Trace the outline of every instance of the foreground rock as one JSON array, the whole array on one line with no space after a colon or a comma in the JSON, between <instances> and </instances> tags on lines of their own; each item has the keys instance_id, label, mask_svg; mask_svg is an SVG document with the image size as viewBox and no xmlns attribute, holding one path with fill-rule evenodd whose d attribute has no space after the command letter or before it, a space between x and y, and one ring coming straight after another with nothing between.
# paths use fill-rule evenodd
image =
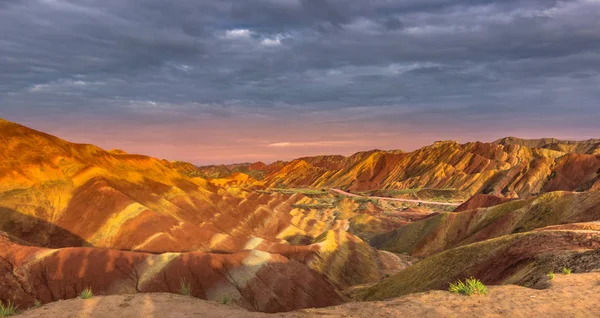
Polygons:
<instances>
[{"instance_id":1,"label":"foreground rock","mask_svg":"<svg viewBox=\"0 0 600 318\"><path fill-rule=\"evenodd\" d=\"M75 299L47 304L42 307L25 312L18 317L113 317L205 317L209 318L224 317L409 317L447 317L451 316L498 317L597 317L600 313L600 304L598 296L600 292L600 272L587 274L557 275L546 290L537 290L516 286L490 286L488 296L474 296L470 297L452 294L444 291L436 291L411 295L383 302L358 302L345 304L340 306L317 309L310 309L275 315L248 312L236 306L220 304L172 294L140 294L98 297L88 300Z\"/></svg>"}]
</instances>

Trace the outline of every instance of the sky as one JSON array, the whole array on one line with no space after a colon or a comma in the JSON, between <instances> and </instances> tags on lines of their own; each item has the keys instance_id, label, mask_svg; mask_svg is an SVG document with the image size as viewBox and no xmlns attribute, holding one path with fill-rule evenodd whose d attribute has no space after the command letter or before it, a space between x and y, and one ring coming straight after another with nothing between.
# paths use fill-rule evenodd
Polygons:
<instances>
[{"instance_id":1,"label":"sky","mask_svg":"<svg viewBox=\"0 0 600 318\"><path fill-rule=\"evenodd\" d=\"M508 135L529 138L550 137L579 140L600 137L600 0L366 0L154 0L134 1L112 0L1 0L0 5L0 117L73 141L199 164L286 160L306 155L345 154L372 149L395 149L412 150L439 140L491 141Z\"/></svg>"}]
</instances>

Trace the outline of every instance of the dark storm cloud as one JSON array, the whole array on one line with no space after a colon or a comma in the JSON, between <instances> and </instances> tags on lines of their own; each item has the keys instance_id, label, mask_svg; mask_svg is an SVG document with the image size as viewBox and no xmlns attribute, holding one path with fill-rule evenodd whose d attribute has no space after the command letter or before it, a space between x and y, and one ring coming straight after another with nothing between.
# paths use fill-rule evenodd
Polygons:
<instances>
[{"instance_id":1,"label":"dark storm cloud","mask_svg":"<svg viewBox=\"0 0 600 318\"><path fill-rule=\"evenodd\" d=\"M367 109L394 106L384 119L407 118L407 112L424 119L427 114L494 115L500 113L519 113L526 106L528 116L567 113L573 106L596 117L600 63L600 1L498 0L415 0L397 1L330 0L180 1L64 0L6 0L0 2L0 109L7 114L28 116L74 112L105 115L159 117L246 116L284 113L289 115L326 110L336 111L358 106Z\"/></svg>"}]
</instances>

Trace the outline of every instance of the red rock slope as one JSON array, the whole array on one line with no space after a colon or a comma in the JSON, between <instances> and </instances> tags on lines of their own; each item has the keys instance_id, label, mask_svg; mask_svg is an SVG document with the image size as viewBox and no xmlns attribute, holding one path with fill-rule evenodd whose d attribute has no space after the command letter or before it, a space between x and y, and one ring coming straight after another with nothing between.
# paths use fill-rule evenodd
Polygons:
<instances>
[{"instance_id":1,"label":"red rock slope","mask_svg":"<svg viewBox=\"0 0 600 318\"><path fill-rule=\"evenodd\" d=\"M277 255L254 250L228 254L209 254L200 252L153 254L93 248L74 248L50 249L21 245L12 241L5 234L0 236L0 300L13 302L21 308L31 306L35 299L45 303L63 299L75 298L84 288L91 288L96 295L147 292L165 292L178 293L182 282L190 285L193 296L203 299L221 301L227 298L250 310L268 312L288 311L300 308L326 306L341 303L343 299L326 279L299 262Z\"/></svg>"}]
</instances>

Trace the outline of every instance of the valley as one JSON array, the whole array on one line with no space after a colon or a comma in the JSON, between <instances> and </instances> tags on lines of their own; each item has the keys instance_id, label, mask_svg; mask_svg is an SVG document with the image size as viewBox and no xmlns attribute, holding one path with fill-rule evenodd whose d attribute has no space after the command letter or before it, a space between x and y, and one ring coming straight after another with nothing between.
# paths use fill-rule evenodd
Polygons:
<instances>
[{"instance_id":1,"label":"valley","mask_svg":"<svg viewBox=\"0 0 600 318\"><path fill-rule=\"evenodd\" d=\"M210 301L197 304L250 316L283 312L298 316L351 314L359 306L382 308L381 301L404 302L410 296L419 304L434 301L462 301L444 290L454 281L474 276L491 287L490 295L507 293L508 297L530 293L549 298L566 284L567 278L550 282L546 274L568 267L580 278L597 279L600 261L600 140L574 142L551 139L527 140L509 137L491 143L442 141L411 152L374 150L343 156L317 156L266 164L261 162L205 167L74 143L4 120L0 124L0 301L18 305L21 309L44 305L22 315L33 317L46 308L51 312L89 287L97 297L93 304L121 302L124 294L140 306L157 306L161 302L182 302L183 296L166 296L166 292ZM96 311L97 306L70 300L81 312ZM599 308L591 306L583 309L591 312Z\"/></svg>"}]
</instances>

